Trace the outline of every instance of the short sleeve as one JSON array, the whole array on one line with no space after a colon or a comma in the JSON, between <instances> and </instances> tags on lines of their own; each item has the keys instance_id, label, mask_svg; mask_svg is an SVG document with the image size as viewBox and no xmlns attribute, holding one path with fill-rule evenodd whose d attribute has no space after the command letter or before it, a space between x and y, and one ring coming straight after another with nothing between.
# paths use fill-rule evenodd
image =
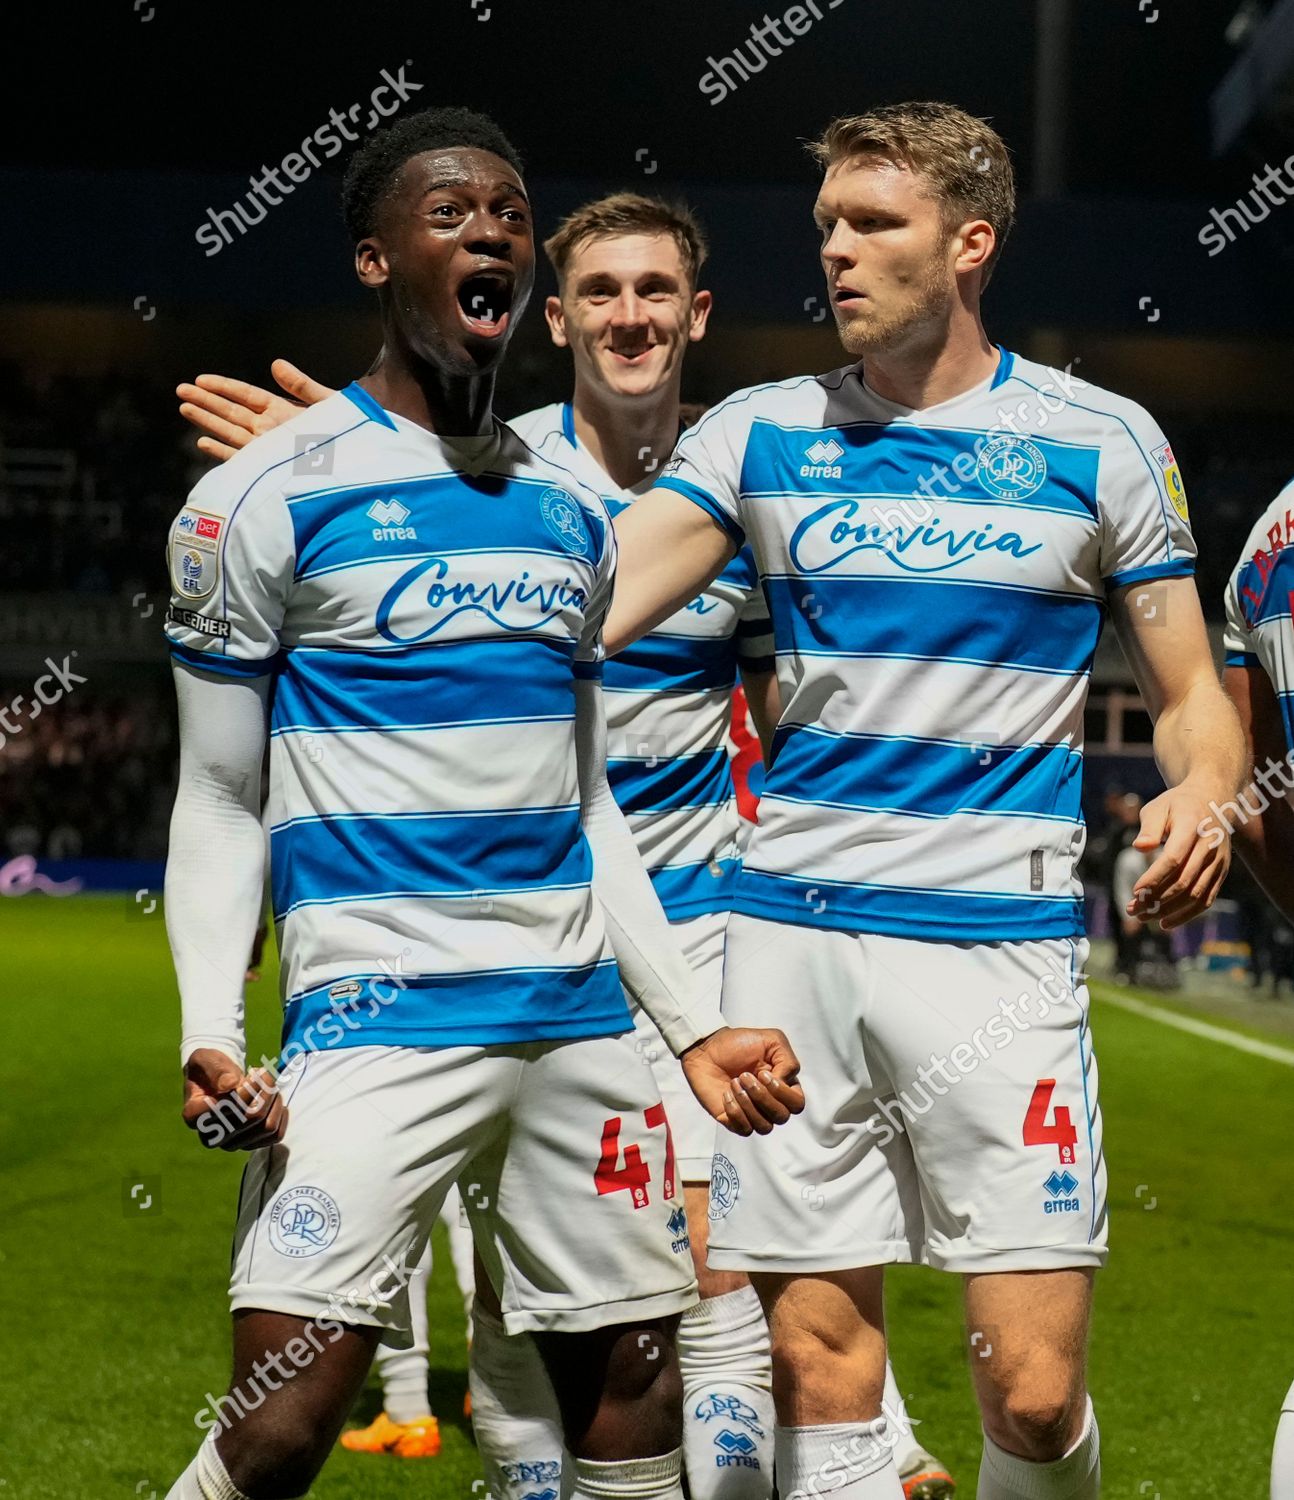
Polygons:
<instances>
[{"instance_id":1,"label":"short sleeve","mask_svg":"<svg viewBox=\"0 0 1294 1500\"><path fill-rule=\"evenodd\" d=\"M602 678L605 655L602 636L603 626L612 601L617 559L616 539L610 516L602 500L584 502L585 517L599 552L595 578L584 613L584 626L577 644L574 660L574 674L576 678L598 680Z\"/></svg>"},{"instance_id":2,"label":"short sleeve","mask_svg":"<svg viewBox=\"0 0 1294 1500\"><path fill-rule=\"evenodd\" d=\"M1098 498L1100 522L1100 570L1107 590L1158 578L1192 576L1196 550L1189 524L1187 502L1179 468L1168 440L1145 411L1132 406L1130 419L1113 418L1115 425L1102 449Z\"/></svg>"},{"instance_id":3,"label":"short sleeve","mask_svg":"<svg viewBox=\"0 0 1294 1500\"><path fill-rule=\"evenodd\" d=\"M1225 620L1223 638L1224 662L1226 666L1256 667L1260 662L1254 649L1251 634L1241 608L1239 596L1239 567L1229 579L1224 598L1224 608ZM1241 565L1246 560L1242 556Z\"/></svg>"},{"instance_id":4,"label":"short sleeve","mask_svg":"<svg viewBox=\"0 0 1294 1500\"><path fill-rule=\"evenodd\" d=\"M750 425L748 406L739 395L713 408L698 423L683 434L655 487L676 491L704 509L725 530L739 548L745 544L745 532L740 513L740 490L745 447Z\"/></svg>"},{"instance_id":5,"label":"short sleeve","mask_svg":"<svg viewBox=\"0 0 1294 1500\"><path fill-rule=\"evenodd\" d=\"M172 656L202 669L242 677L262 676L273 668L295 565L295 542L290 516L282 494L262 480L246 486L246 469L234 462L203 477L172 524L167 549L171 594L165 628Z\"/></svg>"},{"instance_id":6,"label":"short sleeve","mask_svg":"<svg viewBox=\"0 0 1294 1500\"><path fill-rule=\"evenodd\" d=\"M753 672L769 672L774 670L775 664L773 629L766 599L753 557L748 546L738 556L737 561L747 563L755 581L739 614L736 635L736 648L738 663L745 670Z\"/></svg>"}]
</instances>

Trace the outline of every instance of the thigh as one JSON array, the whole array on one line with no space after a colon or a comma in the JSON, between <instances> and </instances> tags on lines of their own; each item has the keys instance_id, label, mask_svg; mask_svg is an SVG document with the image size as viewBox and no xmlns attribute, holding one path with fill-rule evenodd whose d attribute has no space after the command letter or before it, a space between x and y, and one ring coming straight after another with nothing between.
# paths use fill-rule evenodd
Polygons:
<instances>
[{"instance_id":1,"label":"thigh","mask_svg":"<svg viewBox=\"0 0 1294 1500\"><path fill-rule=\"evenodd\" d=\"M687 1083L683 1071L650 1018L640 1008L635 1012L636 1047L652 1068L671 1129L679 1179L685 1183L708 1183L718 1124L699 1103ZM729 914L712 913L672 923L671 928L706 995L719 1002L722 982L725 931Z\"/></svg>"},{"instance_id":2,"label":"thigh","mask_svg":"<svg viewBox=\"0 0 1294 1500\"><path fill-rule=\"evenodd\" d=\"M881 1107L891 1087L870 1041L866 1020L872 1001L870 979L857 935L733 914L728 927L723 999L725 1019L733 1026L783 1026L800 1060L806 1099L805 1111L767 1136L744 1138L719 1132L711 1177L709 1266L716 1269L753 1271L836 1271L912 1259L921 1244L920 1201L907 1137L888 1123Z\"/></svg>"},{"instance_id":3,"label":"thigh","mask_svg":"<svg viewBox=\"0 0 1294 1500\"><path fill-rule=\"evenodd\" d=\"M1088 998L1080 975L1086 945L1069 939L993 944L934 943L870 936L866 944L879 992L872 1014L873 1038L893 1082L896 1111L906 1129L918 1169L930 1263L962 1273L1097 1267L1106 1260L1105 1179L1095 1061L1088 1029Z\"/></svg>"},{"instance_id":4,"label":"thigh","mask_svg":"<svg viewBox=\"0 0 1294 1500\"><path fill-rule=\"evenodd\" d=\"M561 1043L530 1044L510 1113L506 1138L476 1161L460 1183L485 1266L498 1292L507 1332L579 1332L681 1312L697 1301L686 1215L667 1121L651 1067L645 1065L630 1032L620 1036Z\"/></svg>"},{"instance_id":5,"label":"thigh","mask_svg":"<svg viewBox=\"0 0 1294 1500\"><path fill-rule=\"evenodd\" d=\"M354 1047L299 1055L285 1068L282 1084L290 1113L284 1142L254 1154L243 1179L231 1277L231 1304L235 1310L255 1309L384 1330L396 1344L407 1339L407 1289L446 1191L465 1160L499 1129L517 1067L515 1059L481 1048Z\"/></svg>"}]
</instances>

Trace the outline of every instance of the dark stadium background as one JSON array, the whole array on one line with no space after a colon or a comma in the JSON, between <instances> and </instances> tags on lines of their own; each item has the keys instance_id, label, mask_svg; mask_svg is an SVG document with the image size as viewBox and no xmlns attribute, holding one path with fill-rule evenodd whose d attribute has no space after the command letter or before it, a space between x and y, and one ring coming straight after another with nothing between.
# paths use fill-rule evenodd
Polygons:
<instances>
[{"instance_id":1,"label":"dark stadium background","mask_svg":"<svg viewBox=\"0 0 1294 1500\"><path fill-rule=\"evenodd\" d=\"M1014 152L1022 193L1017 229L985 302L989 334L1018 351L1140 400L1165 428L1181 464L1200 552L1199 585L1215 638L1223 585L1253 518L1294 472L1294 206L1279 207L1212 258L1197 238L1210 215L1250 193L1251 174L1294 153L1294 0L842 0L781 56L715 106L698 85L713 60L747 42L749 25L788 7L715 0L535 4L535 0L440 0L355 6L104 0L92 7L10 6L0 46L0 524L0 706L65 657L84 681L0 744L0 942L25 998L44 996L45 1015L20 1007L26 1038L60 1077L65 1054L49 1027L73 991L90 1007L110 975L170 1113L177 1009L156 907L177 752L163 638L165 527L204 465L175 411L174 384L211 369L267 383L270 358L284 354L330 384L361 373L377 347L369 301L355 283L337 209L340 156L211 258L194 237L209 208L228 208L256 173L401 66L421 88L402 110L454 102L492 112L522 150L541 235L585 196L627 186L688 199L709 225L716 312L708 339L690 354L684 397L709 403L740 386L843 362L823 305L810 208L817 178L801 143L835 115L902 98L945 98L992 119ZM1281 1194L1216 1159L1210 1167L1164 1120L1191 1096L1192 1067L1235 1090L1191 1107L1223 1128L1244 1120L1235 1159L1288 1137L1287 1082L1280 1069L1248 1058L1199 1059L1177 1033L1143 1038L1119 1015L1103 1023L1137 1083L1133 1127L1212 1194L1216 1214L1245 1224L1250 1247L1275 1233L1259 1211ZM1294 977L1294 940L1238 876L1218 911L1177 948L1193 958L1180 1003L1259 1036L1294 1030L1289 1002L1243 1002L1254 952L1272 974ZM1146 717L1113 639L1104 640L1093 678L1086 803L1095 844L1091 920L1107 930L1101 850L1109 851L1108 793L1157 789ZM547 272L514 343L498 404L505 415L566 394L568 366L549 345L538 307ZM146 1430L115 1456L112 1483L83 1490L19 1465L10 1494L129 1494L151 1444ZM1265 1413L1294 1372L1281 1366L1244 1420L1246 1494L1262 1486ZM18 1413L29 1408L45 1334L38 1327L7 1369ZM1154 1299L1136 1282L1097 1313L1132 1325ZM36 1218L76 1275L73 1241L93 1245L97 1208L71 1234ZM1221 1495L1220 1481L1188 1463L1163 1495ZM1197 1358L1260 1336L1236 1309ZM1155 1382L1129 1375L1126 1423L1155 1405ZM105 1145L114 1172L147 1173L153 1136L138 1135L129 1168ZM136 1241L106 1254L113 1277L142 1275ZM58 903L47 888L70 879L115 896ZM198 1273L205 1327L218 1327L221 1287ZM1128 1461L1126 1493L1151 1494L1162 1473ZM59 1338L79 1339L81 1310L70 1295ZM229 1203L206 1189L194 1208L218 1221ZM1124 1159L1128 1195L1154 1172ZM1144 1246L1144 1265L1168 1265L1163 1239ZM1195 1219L1172 1242L1208 1238ZM1176 1440L1172 1414L1161 1423L1165 1453ZM18 1188L45 1202L42 1176ZM20 1160L49 1175L34 1146ZM970 1420L935 1410L957 1432ZM1272 1305L1265 1283L1251 1312Z\"/></svg>"}]
</instances>

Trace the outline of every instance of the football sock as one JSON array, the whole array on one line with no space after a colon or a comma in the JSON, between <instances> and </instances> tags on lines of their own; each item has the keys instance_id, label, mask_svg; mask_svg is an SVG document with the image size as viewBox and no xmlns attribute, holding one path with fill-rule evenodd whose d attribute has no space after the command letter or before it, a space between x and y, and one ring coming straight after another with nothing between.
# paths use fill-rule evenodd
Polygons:
<instances>
[{"instance_id":1,"label":"football sock","mask_svg":"<svg viewBox=\"0 0 1294 1500\"><path fill-rule=\"evenodd\" d=\"M550 1488L560 1488L562 1495L570 1492L574 1464L565 1456L560 1412L548 1375L534 1340L528 1334L506 1335L501 1320L482 1306L478 1298L473 1307L473 1337L469 1353L469 1384L472 1400L472 1423L489 1493L497 1500L512 1500Z\"/></svg>"},{"instance_id":2,"label":"football sock","mask_svg":"<svg viewBox=\"0 0 1294 1500\"><path fill-rule=\"evenodd\" d=\"M916 1439L911 1419L907 1411L904 1399L898 1387L891 1363L887 1358L885 1369L885 1380L883 1398L883 1412L887 1420L895 1466L900 1474L921 1447Z\"/></svg>"},{"instance_id":3,"label":"football sock","mask_svg":"<svg viewBox=\"0 0 1294 1500\"><path fill-rule=\"evenodd\" d=\"M195 1458L168 1493L167 1500L248 1500L233 1484L215 1447L214 1438L209 1436L201 1445Z\"/></svg>"},{"instance_id":4,"label":"football sock","mask_svg":"<svg viewBox=\"0 0 1294 1500\"><path fill-rule=\"evenodd\" d=\"M986 1433L977 1493L978 1500L1096 1500L1100 1493L1099 1432L1089 1396L1086 1403L1086 1418L1082 1433L1066 1454L1051 1462L1037 1462L1018 1457L1000 1448Z\"/></svg>"},{"instance_id":5,"label":"football sock","mask_svg":"<svg viewBox=\"0 0 1294 1500\"><path fill-rule=\"evenodd\" d=\"M870 1422L827 1424L776 1428L776 1463L778 1490L783 1500L812 1500L828 1491L841 1500L903 1500L903 1491L894 1463L887 1420L883 1416Z\"/></svg>"},{"instance_id":6,"label":"football sock","mask_svg":"<svg viewBox=\"0 0 1294 1500\"><path fill-rule=\"evenodd\" d=\"M574 1460L575 1482L574 1500L682 1500L682 1449L676 1449L669 1453L656 1457L604 1462L581 1459Z\"/></svg>"},{"instance_id":7,"label":"football sock","mask_svg":"<svg viewBox=\"0 0 1294 1500\"><path fill-rule=\"evenodd\" d=\"M1294 1500L1294 1384L1285 1396L1277 1429L1272 1458L1271 1485L1271 1500Z\"/></svg>"},{"instance_id":8,"label":"football sock","mask_svg":"<svg viewBox=\"0 0 1294 1500\"><path fill-rule=\"evenodd\" d=\"M430 1414L428 1391L429 1329L427 1286L431 1265L431 1248L429 1242L416 1268L411 1274L408 1286L410 1321L413 1344L409 1349L395 1349L383 1344L379 1346L374 1359L374 1368L382 1384L384 1409L393 1422L408 1423Z\"/></svg>"},{"instance_id":9,"label":"football sock","mask_svg":"<svg viewBox=\"0 0 1294 1500\"><path fill-rule=\"evenodd\" d=\"M700 1303L683 1314L677 1336L678 1359L684 1387L684 1461L693 1500L766 1500L772 1493L774 1411L771 1390L771 1357L768 1327L756 1292L749 1286Z\"/></svg>"}]
</instances>

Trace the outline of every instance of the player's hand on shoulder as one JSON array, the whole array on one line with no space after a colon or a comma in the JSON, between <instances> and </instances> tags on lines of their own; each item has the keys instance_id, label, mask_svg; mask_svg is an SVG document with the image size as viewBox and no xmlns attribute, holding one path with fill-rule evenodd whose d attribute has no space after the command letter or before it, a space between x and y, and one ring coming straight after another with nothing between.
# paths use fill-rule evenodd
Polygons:
<instances>
[{"instance_id":1,"label":"player's hand on shoulder","mask_svg":"<svg viewBox=\"0 0 1294 1500\"><path fill-rule=\"evenodd\" d=\"M1127 915L1143 923L1158 921L1164 930L1172 930L1200 916L1211 907L1222 886L1230 864L1230 840L1229 831L1216 816L1205 792L1185 782L1163 793L1142 807L1140 832L1133 845L1148 856L1159 850L1134 886L1132 898L1126 909Z\"/></svg>"},{"instance_id":2,"label":"player's hand on shoulder","mask_svg":"<svg viewBox=\"0 0 1294 1500\"><path fill-rule=\"evenodd\" d=\"M224 462L254 438L277 427L307 407L336 393L330 388L314 380L288 361L276 358L271 367L271 374L290 399L247 382L216 374L199 374L195 383L181 383L176 392L181 401L180 414L202 433L196 444L201 452Z\"/></svg>"},{"instance_id":3,"label":"player's hand on shoulder","mask_svg":"<svg viewBox=\"0 0 1294 1500\"><path fill-rule=\"evenodd\" d=\"M227 1054L212 1048L199 1048L192 1053L184 1069L184 1100L182 1113L185 1124L197 1132L205 1147L227 1150L255 1150L282 1140L289 1114L270 1071L258 1068L245 1073Z\"/></svg>"},{"instance_id":4,"label":"player's hand on shoulder","mask_svg":"<svg viewBox=\"0 0 1294 1500\"><path fill-rule=\"evenodd\" d=\"M767 1134L804 1109L804 1090L798 1083L799 1062L783 1031L771 1028L724 1028L686 1050L680 1059L691 1089L708 1113L736 1135Z\"/></svg>"}]
</instances>

